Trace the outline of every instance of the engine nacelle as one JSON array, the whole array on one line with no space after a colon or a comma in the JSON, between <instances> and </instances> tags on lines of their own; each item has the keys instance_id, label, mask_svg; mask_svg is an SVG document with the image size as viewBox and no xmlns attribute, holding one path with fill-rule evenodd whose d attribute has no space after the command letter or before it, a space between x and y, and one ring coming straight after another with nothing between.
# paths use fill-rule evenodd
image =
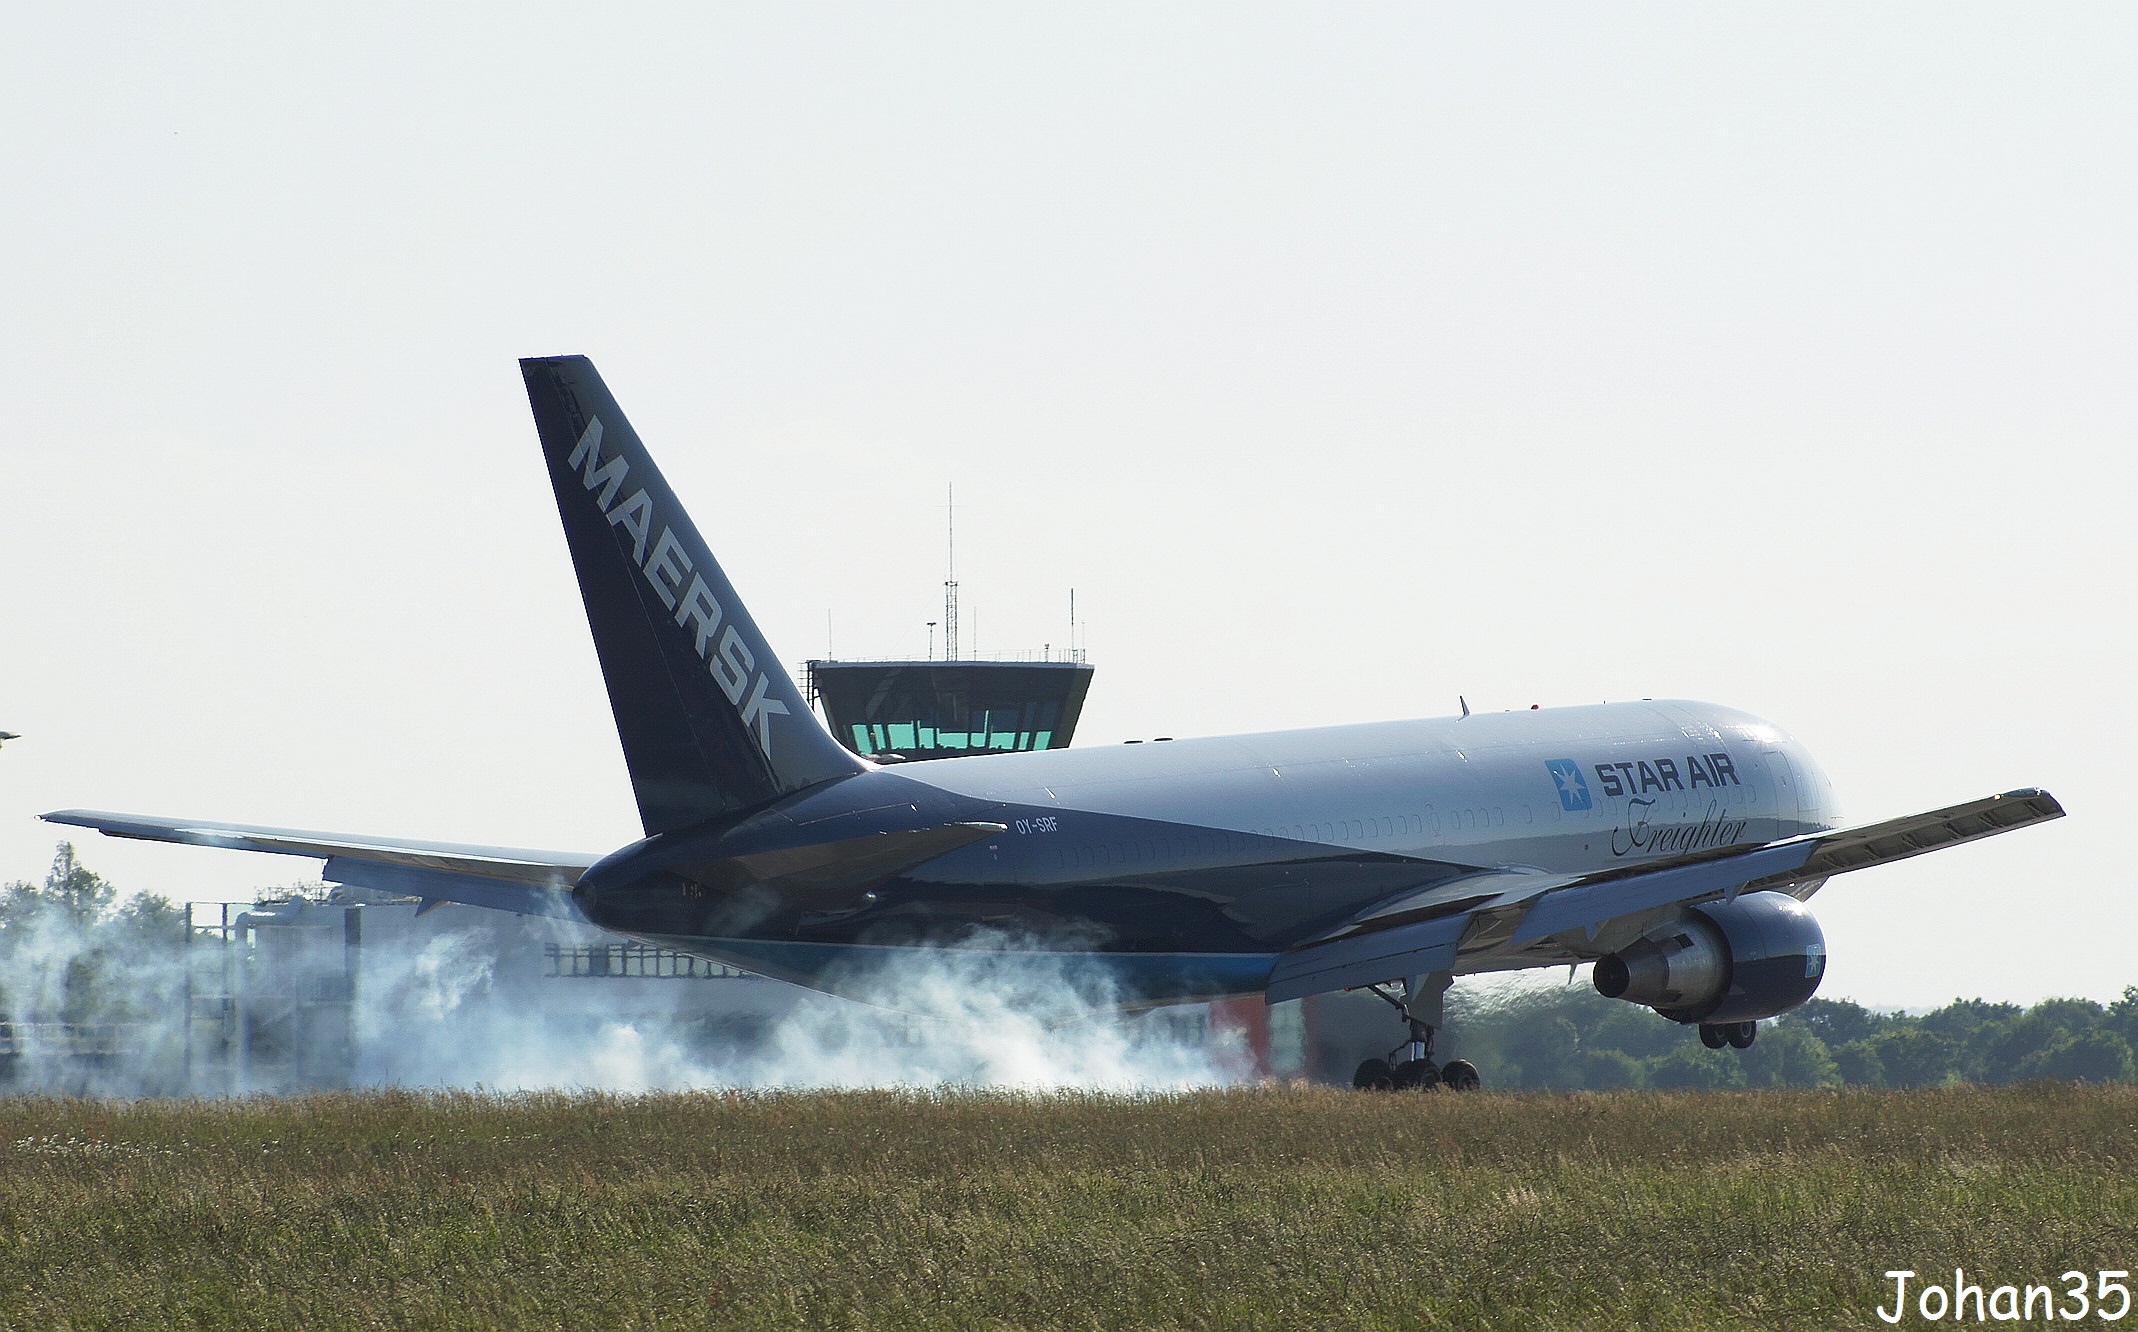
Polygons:
<instances>
[{"instance_id":1,"label":"engine nacelle","mask_svg":"<svg viewBox=\"0 0 2138 1332\"><path fill-rule=\"evenodd\" d=\"M1591 974L1597 990L1605 996L1653 1007L1664 1017L1683 1023L1730 1023L1774 1017L1810 999L1824 977L1825 949L1822 928L1803 904L1780 892L1760 892L1688 909L1682 918L1650 933L1619 952L1597 960Z\"/></svg>"}]
</instances>

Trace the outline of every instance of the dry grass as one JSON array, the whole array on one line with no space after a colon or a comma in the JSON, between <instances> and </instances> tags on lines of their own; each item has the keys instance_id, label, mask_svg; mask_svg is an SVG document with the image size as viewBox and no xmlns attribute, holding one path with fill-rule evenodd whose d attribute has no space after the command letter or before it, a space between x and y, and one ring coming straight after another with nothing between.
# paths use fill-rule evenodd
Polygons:
<instances>
[{"instance_id":1,"label":"dry grass","mask_svg":"<svg viewBox=\"0 0 2138 1332\"><path fill-rule=\"evenodd\" d=\"M1891 1267L2046 1283L2067 1269L2138 1268L2138 1088L2049 1086L1911 1092L1371 1096L1330 1090L1262 1090L1135 1099L975 1094L840 1094L486 1097L385 1094L213 1103L0 1100L0 1326L246 1326L1417 1327L1867 1327Z\"/></svg>"}]
</instances>

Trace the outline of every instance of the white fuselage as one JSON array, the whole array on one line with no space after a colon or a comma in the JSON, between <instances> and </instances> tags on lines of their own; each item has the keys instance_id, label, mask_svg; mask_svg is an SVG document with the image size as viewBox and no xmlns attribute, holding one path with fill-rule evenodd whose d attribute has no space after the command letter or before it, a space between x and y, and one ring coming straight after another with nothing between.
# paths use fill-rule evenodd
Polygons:
<instances>
[{"instance_id":1,"label":"white fuselage","mask_svg":"<svg viewBox=\"0 0 2138 1332\"><path fill-rule=\"evenodd\" d=\"M1575 872L1643 862L1724 844L1766 841L1840 826L1830 783L1806 750L1775 725L1735 709L1673 699L966 758L900 765L898 774L980 800L1151 820L1477 865ZM1581 784L1565 792L1552 764L1575 764Z\"/></svg>"}]
</instances>

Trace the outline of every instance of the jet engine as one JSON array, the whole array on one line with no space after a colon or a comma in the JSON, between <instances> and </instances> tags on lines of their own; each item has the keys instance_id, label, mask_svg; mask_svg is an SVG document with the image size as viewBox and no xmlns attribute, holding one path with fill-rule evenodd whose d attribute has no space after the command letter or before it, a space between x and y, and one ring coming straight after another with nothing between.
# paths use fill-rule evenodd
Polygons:
<instances>
[{"instance_id":1,"label":"jet engine","mask_svg":"<svg viewBox=\"0 0 2138 1332\"><path fill-rule=\"evenodd\" d=\"M1595 963L1591 977L1602 995L1652 1007L1665 1017L1681 1023L1720 1024L1755 1021L1784 1013L1810 998L1824 977L1825 949L1822 928L1802 903L1780 892L1759 892L1687 909L1680 918Z\"/></svg>"}]
</instances>

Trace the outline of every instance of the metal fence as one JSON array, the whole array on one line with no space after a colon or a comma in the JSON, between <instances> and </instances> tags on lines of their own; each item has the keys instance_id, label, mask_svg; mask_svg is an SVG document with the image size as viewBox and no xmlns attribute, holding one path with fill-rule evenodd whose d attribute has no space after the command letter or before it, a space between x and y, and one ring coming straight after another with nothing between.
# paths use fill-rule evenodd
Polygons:
<instances>
[{"instance_id":1,"label":"metal fence","mask_svg":"<svg viewBox=\"0 0 2138 1332\"><path fill-rule=\"evenodd\" d=\"M138 1053L146 1047L148 1026L144 1024L101 1024L0 1022L0 1058L35 1056L97 1057Z\"/></svg>"},{"instance_id":2,"label":"metal fence","mask_svg":"<svg viewBox=\"0 0 2138 1332\"><path fill-rule=\"evenodd\" d=\"M583 978L606 977L675 979L728 979L749 977L751 973L704 958L666 949L633 943L581 946L553 944L544 945L545 976L555 978Z\"/></svg>"}]
</instances>

